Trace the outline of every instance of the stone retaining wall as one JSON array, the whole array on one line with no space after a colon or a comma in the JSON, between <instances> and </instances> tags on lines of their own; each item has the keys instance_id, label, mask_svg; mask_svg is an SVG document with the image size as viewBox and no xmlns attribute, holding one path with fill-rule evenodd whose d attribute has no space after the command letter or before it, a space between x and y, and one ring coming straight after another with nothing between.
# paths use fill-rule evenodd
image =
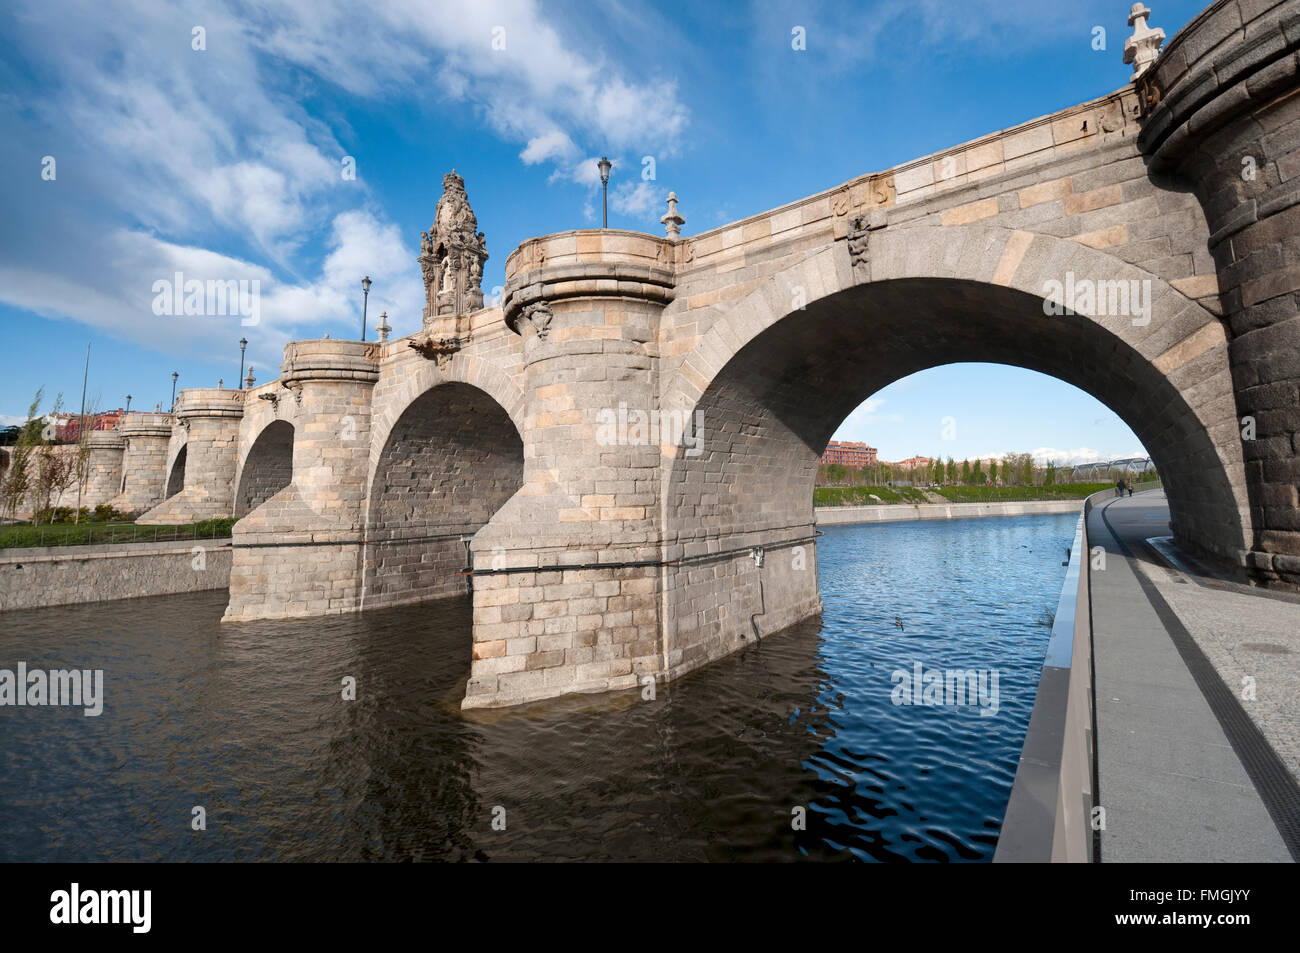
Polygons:
<instances>
[{"instance_id":1,"label":"stone retaining wall","mask_svg":"<svg viewBox=\"0 0 1300 953\"><path fill-rule=\"evenodd\" d=\"M0 550L0 611L181 593L226 588L229 583L232 550L228 539L9 549Z\"/></svg>"}]
</instances>

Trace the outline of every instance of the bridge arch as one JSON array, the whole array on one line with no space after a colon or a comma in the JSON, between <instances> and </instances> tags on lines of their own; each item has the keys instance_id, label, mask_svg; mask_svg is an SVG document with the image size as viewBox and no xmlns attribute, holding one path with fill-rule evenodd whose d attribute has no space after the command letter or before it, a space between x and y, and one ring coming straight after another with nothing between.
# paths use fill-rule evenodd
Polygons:
<instances>
[{"instance_id":1,"label":"bridge arch","mask_svg":"<svg viewBox=\"0 0 1300 953\"><path fill-rule=\"evenodd\" d=\"M873 233L856 268L843 242L808 255L729 307L686 356L661 393L661 407L702 412L701 455L674 458L663 484L668 540L688 543L704 531L726 537L759 527L812 526L811 491L818 456L835 429L862 400L901 377L937 365L970 361L1010 364L1052 375L1093 395L1120 416L1142 441L1165 481L1175 535L1183 545L1235 562L1249 545L1250 519L1225 335L1220 320L1154 275L1075 241L991 226L919 226ZM1047 315L1043 300L1067 282L1138 281L1150 310L1144 315L1108 315L1094 303L1077 314ZM741 466L752 477L721 495L709 474Z\"/></svg>"},{"instance_id":2,"label":"bridge arch","mask_svg":"<svg viewBox=\"0 0 1300 953\"><path fill-rule=\"evenodd\" d=\"M467 579L458 573L467 563L466 539L476 533L523 485L523 440L512 416L491 393L468 382L446 381L434 384L407 404L396 420L385 428L382 442L375 440L366 511L362 605L367 608L407 603L466 593Z\"/></svg>"},{"instance_id":3,"label":"bridge arch","mask_svg":"<svg viewBox=\"0 0 1300 953\"><path fill-rule=\"evenodd\" d=\"M260 431L241 463L236 483L235 516L242 518L292 482L293 470L293 447L295 428L289 420L275 419Z\"/></svg>"},{"instance_id":4,"label":"bridge arch","mask_svg":"<svg viewBox=\"0 0 1300 953\"><path fill-rule=\"evenodd\" d=\"M164 499L173 497L184 489L188 444L181 444L169 466ZM125 473L123 478L125 482Z\"/></svg>"},{"instance_id":5,"label":"bridge arch","mask_svg":"<svg viewBox=\"0 0 1300 953\"><path fill-rule=\"evenodd\" d=\"M467 384L484 393L509 416L518 431L523 432L526 399L516 380L504 369L482 358L458 354L447 360L445 367L434 361L424 359L411 352L407 362L395 364L375 386L371 427L370 472L373 476L381 454L396 424L414 403L434 388L449 383Z\"/></svg>"}]
</instances>

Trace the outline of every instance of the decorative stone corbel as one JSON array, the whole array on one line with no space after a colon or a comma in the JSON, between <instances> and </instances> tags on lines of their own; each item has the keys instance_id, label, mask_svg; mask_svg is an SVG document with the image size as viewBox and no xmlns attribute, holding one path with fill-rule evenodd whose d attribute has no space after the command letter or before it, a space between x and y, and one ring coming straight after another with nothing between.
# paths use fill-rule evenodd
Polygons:
<instances>
[{"instance_id":1,"label":"decorative stone corbel","mask_svg":"<svg viewBox=\"0 0 1300 953\"><path fill-rule=\"evenodd\" d=\"M445 370L450 358L461 349L462 343L458 338L444 335L430 335L420 339L411 339L407 345L428 360L436 360L440 370Z\"/></svg>"},{"instance_id":2,"label":"decorative stone corbel","mask_svg":"<svg viewBox=\"0 0 1300 953\"><path fill-rule=\"evenodd\" d=\"M534 328L537 337L541 340L545 340L548 336L551 322L553 318L553 313L548 303L543 300L532 303L524 308L522 316L523 320Z\"/></svg>"},{"instance_id":3,"label":"decorative stone corbel","mask_svg":"<svg viewBox=\"0 0 1300 953\"><path fill-rule=\"evenodd\" d=\"M302 392L302 381L297 381L290 383L286 383L282 380L282 387L290 391L294 398L297 405L301 406Z\"/></svg>"}]
</instances>

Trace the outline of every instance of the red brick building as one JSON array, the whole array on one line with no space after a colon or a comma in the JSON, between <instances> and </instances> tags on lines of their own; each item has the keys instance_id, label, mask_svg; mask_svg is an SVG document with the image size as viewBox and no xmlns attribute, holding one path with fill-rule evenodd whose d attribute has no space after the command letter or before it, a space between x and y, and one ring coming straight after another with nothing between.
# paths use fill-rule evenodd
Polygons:
<instances>
[{"instance_id":1,"label":"red brick building","mask_svg":"<svg viewBox=\"0 0 1300 953\"><path fill-rule=\"evenodd\" d=\"M850 442L830 441L823 453L820 462L822 464L838 464L854 468L875 465L877 461L877 449L860 442Z\"/></svg>"},{"instance_id":2,"label":"red brick building","mask_svg":"<svg viewBox=\"0 0 1300 953\"><path fill-rule=\"evenodd\" d=\"M921 456L916 456L903 460L895 465L902 470L914 470L920 468L928 468L934 463L933 459Z\"/></svg>"},{"instance_id":3,"label":"red brick building","mask_svg":"<svg viewBox=\"0 0 1300 953\"><path fill-rule=\"evenodd\" d=\"M77 442L79 434L81 419L78 414L68 413L61 413L56 424L56 436L59 441L66 442ZM112 430L117 426L125 412L121 407L115 410L104 411L91 416L87 414L87 421L88 429L93 431Z\"/></svg>"}]
</instances>

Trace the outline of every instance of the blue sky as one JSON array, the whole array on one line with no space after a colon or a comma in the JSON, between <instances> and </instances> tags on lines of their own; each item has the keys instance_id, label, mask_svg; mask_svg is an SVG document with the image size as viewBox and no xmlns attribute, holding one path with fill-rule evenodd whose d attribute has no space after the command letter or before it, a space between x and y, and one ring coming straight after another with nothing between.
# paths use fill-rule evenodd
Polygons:
<instances>
[{"instance_id":1,"label":"blue sky","mask_svg":"<svg viewBox=\"0 0 1300 953\"><path fill-rule=\"evenodd\" d=\"M115 3L15 0L0 23L0 195L0 320L7 360L0 381L0 419L23 414L38 386L78 403L86 341L93 343L89 391L102 407L168 405L173 370L184 387L236 382L242 334L259 382L275 377L287 339L359 334L362 274L371 275L370 316L386 310L398 336L420 326L419 231L429 226L444 171L461 172L490 252L483 287L500 286L505 256L527 236L600 224L596 156L614 159L609 225L660 233L666 193L676 190L689 235L1114 90L1132 75L1121 59L1129 4L1115 1L1047 4L1008 0L884 0L872 3L815 3L435 2ZM889 386L851 416L836 436L871 442L887 460L919 453L964 456L1017 450L1084 457L1130 455L1141 446L1128 428L1097 401L1070 386L1021 369L972 364L933 369ZM180 270L187 276L261 280L261 322L241 327L240 318L154 315L153 282ZM1171 36L1202 9L1198 1L1156 4L1150 21ZM951 393L966 394L956 440L939 440ZM790 48L795 26L805 28L806 50ZM340 176L345 155L357 162L354 181ZM646 155L655 157L655 181L640 176ZM55 179L41 178L45 156L55 157ZM1105 51L1092 49L1097 26L1106 29Z\"/></svg>"}]
</instances>

